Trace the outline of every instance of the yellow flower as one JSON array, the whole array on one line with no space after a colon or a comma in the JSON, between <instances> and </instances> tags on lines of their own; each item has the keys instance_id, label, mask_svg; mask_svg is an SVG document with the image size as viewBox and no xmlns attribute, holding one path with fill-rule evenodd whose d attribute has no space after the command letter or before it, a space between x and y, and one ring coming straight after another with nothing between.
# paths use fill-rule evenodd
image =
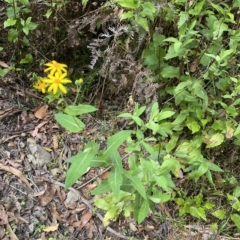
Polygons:
<instances>
[{"instance_id":1,"label":"yellow flower","mask_svg":"<svg viewBox=\"0 0 240 240\"><path fill-rule=\"evenodd\" d=\"M64 68L67 68L67 65L65 64L59 63L54 60L50 62L46 64L45 64L48 68L45 69L44 72L50 71L50 75L52 75L56 72L60 73L58 74L67 73L67 70Z\"/></svg>"},{"instance_id":2,"label":"yellow flower","mask_svg":"<svg viewBox=\"0 0 240 240\"><path fill-rule=\"evenodd\" d=\"M64 85L63 84L67 83L71 83L71 80L70 80L64 77L68 76L67 75L67 73L63 73L59 74L59 72L56 72L55 75L51 75L51 74L48 75L48 79L46 79L42 80L46 83L50 84L49 89L48 87L48 92L53 91L54 96L57 92L59 88L63 93L67 93L67 91Z\"/></svg>"},{"instance_id":3,"label":"yellow flower","mask_svg":"<svg viewBox=\"0 0 240 240\"><path fill-rule=\"evenodd\" d=\"M38 81L37 85L34 85L33 87L38 90L42 92L43 93L47 92L46 91L47 84L45 83L43 78L39 78L41 79L38 79Z\"/></svg>"}]
</instances>

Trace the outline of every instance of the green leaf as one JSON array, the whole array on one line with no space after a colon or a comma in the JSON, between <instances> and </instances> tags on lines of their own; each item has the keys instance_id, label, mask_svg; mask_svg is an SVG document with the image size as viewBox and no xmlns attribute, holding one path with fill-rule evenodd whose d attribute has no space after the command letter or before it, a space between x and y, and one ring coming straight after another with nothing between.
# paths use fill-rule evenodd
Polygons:
<instances>
[{"instance_id":1,"label":"green leaf","mask_svg":"<svg viewBox=\"0 0 240 240\"><path fill-rule=\"evenodd\" d=\"M166 110L162 110L158 115L157 117L157 121L162 121L160 120L166 119L170 117L176 113L173 111Z\"/></svg>"},{"instance_id":2,"label":"green leaf","mask_svg":"<svg viewBox=\"0 0 240 240\"><path fill-rule=\"evenodd\" d=\"M240 8L240 0L234 0L233 3L233 8Z\"/></svg>"},{"instance_id":3,"label":"green leaf","mask_svg":"<svg viewBox=\"0 0 240 240\"><path fill-rule=\"evenodd\" d=\"M149 24L147 19L139 16L135 21L137 24L141 26L144 30L148 32L149 30Z\"/></svg>"},{"instance_id":4,"label":"green leaf","mask_svg":"<svg viewBox=\"0 0 240 240\"><path fill-rule=\"evenodd\" d=\"M167 66L166 67L165 66L161 72L162 77L165 78L178 78L179 76L179 67Z\"/></svg>"},{"instance_id":5,"label":"green leaf","mask_svg":"<svg viewBox=\"0 0 240 240\"><path fill-rule=\"evenodd\" d=\"M52 12L52 9L48 9L45 15L44 15L47 19L51 16Z\"/></svg>"},{"instance_id":6,"label":"green leaf","mask_svg":"<svg viewBox=\"0 0 240 240\"><path fill-rule=\"evenodd\" d=\"M23 64L28 64L33 62L33 58L32 54L26 54L24 58L21 59L20 63Z\"/></svg>"},{"instance_id":7,"label":"green leaf","mask_svg":"<svg viewBox=\"0 0 240 240\"><path fill-rule=\"evenodd\" d=\"M233 194L233 196L237 198L239 198L240 196L240 186L238 186L234 189Z\"/></svg>"},{"instance_id":8,"label":"green leaf","mask_svg":"<svg viewBox=\"0 0 240 240\"><path fill-rule=\"evenodd\" d=\"M92 195L98 195L106 193L110 191L111 191L111 189L108 182L108 179L103 180L100 184L101 185L99 185L92 191L91 192Z\"/></svg>"},{"instance_id":9,"label":"green leaf","mask_svg":"<svg viewBox=\"0 0 240 240\"><path fill-rule=\"evenodd\" d=\"M70 116L66 114L59 113L54 115L58 123L67 130L74 133L77 133L83 130L85 126L85 125L82 121L78 119L74 116Z\"/></svg>"},{"instance_id":10,"label":"green leaf","mask_svg":"<svg viewBox=\"0 0 240 240\"><path fill-rule=\"evenodd\" d=\"M67 172L66 176L65 185L65 189L66 189L73 185L86 171L90 165L91 161L94 157L96 154L98 150L98 144L94 143L96 142L91 141L85 146L84 151L79 153L75 156L68 159L69 162L71 162L71 165Z\"/></svg>"},{"instance_id":11,"label":"green leaf","mask_svg":"<svg viewBox=\"0 0 240 240\"><path fill-rule=\"evenodd\" d=\"M110 224L110 220L114 220L112 221L116 220L119 215L119 208L116 206L112 206L107 212L104 216L103 220L103 224L105 227L109 225Z\"/></svg>"},{"instance_id":12,"label":"green leaf","mask_svg":"<svg viewBox=\"0 0 240 240\"><path fill-rule=\"evenodd\" d=\"M110 156L111 162L112 160L113 165L118 171L123 172L124 170L122 164L122 159L118 151L119 150L115 150L115 152L114 150Z\"/></svg>"},{"instance_id":13,"label":"green leaf","mask_svg":"<svg viewBox=\"0 0 240 240\"><path fill-rule=\"evenodd\" d=\"M11 42L16 42L18 39L18 30L16 29L11 28L8 32L8 41Z\"/></svg>"},{"instance_id":14,"label":"green leaf","mask_svg":"<svg viewBox=\"0 0 240 240\"><path fill-rule=\"evenodd\" d=\"M129 12L124 12L121 17L121 20L119 21L122 21L126 19L132 19L130 18L134 17L134 13L131 11L127 11Z\"/></svg>"},{"instance_id":15,"label":"green leaf","mask_svg":"<svg viewBox=\"0 0 240 240\"><path fill-rule=\"evenodd\" d=\"M110 163L109 159L102 159L99 157L97 157L93 159L92 160L90 164L90 167L106 167L110 165Z\"/></svg>"},{"instance_id":16,"label":"green leaf","mask_svg":"<svg viewBox=\"0 0 240 240\"><path fill-rule=\"evenodd\" d=\"M114 0L121 6L127 8L133 9L137 9L140 5L139 0L126 0L128 1L124 0Z\"/></svg>"},{"instance_id":17,"label":"green leaf","mask_svg":"<svg viewBox=\"0 0 240 240\"><path fill-rule=\"evenodd\" d=\"M15 19L9 18L5 21L4 22L4 28L6 28L10 26L14 26L16 24L17 20Z\"/></svg>"},{"instance_id":18,"label":"green leaf","mask_svg":"<svg viewBox=\"0 0 240 240\"><path fill-rule=\"evenodd\" d=\"M142 184L141 179L136 176L134 176L134 177L129 174L125 175L127 176L127 178L131 180L131 184L144 199L147 199L146 194L146 190Z\"/></svg>"},{"instance_id":19,"label":"green leaf","mask_svg":"<svg viewBox=\"0 0 240 240\"><path fill-rule=\"evenodd\" d=\"M213 148L217 146L221 145L224 140L224 135L220 133L217 133L213 135L208 139L207 140L206 144L207 143L206 149L207 148Z\"/></svg>"},{"instance_id":20,"label":"green leaf","mask_svg":"<svg viewBox=\"0 0 240 240\"><path fill-rule=\"evenodd\" d=\"M149 211L149 204L148 199L144 199L139 209L138 218L137 220L138 222L139 225L146 217Z\"/></svg>"},{"instance_id":21,"label":"green leaf","mask_svg":"<svg viewBox=\"0 0 240 240\"><path fill-rule=\"evenodd\" d=\"M93 112L97 110L98 109L90 105L86 105L80 104L76 106L74 105L70 105L65 108L64 111L66 113L69 115L74 116L81 115L87 113Z\"/></svg>"},{"instance_id":22,"label":"green leaf","mask_svg":"<svg viewBox=\"0 0 240 240\"><path fill-rule=\"evenodd\" d=\"M240 216L237 214L232 214L230 215L231 219L240 231Z\"/></svg>"},{"instance_id":23,"label":"green leaf","mask_svg":"<svg viewBox=\"0 0 240 240\"><path fill-rule=\"evenodd\" d=\"M211 213L211 214L217 218L222 220L223 218L224 220L226 212L223 210L217 210Z\"/></svg>"},{"instance_id":24,"label":"green leaf","mask_svg":"<svg viewBox=\"0 0 240 240\"><path fill-rule=\"evenodd\" d=\"M132 131L130 130L123 130L119 132L118 132L112 136L108 138L107 143L107 149L104 153L102 157L104 158L108 158L113 152L115 150L131 135Z\"/></svg>"},{"instance_id":25,"label":"green leaf","mask_svg":"<svg viewBox=\"0 0 240 240\"><path fill-rule=\"evenodd\" d=\"M19 2L25 6L29 6L30 4L28 0L19 0Z\"/></svg>"},{"instance_id":26,"label":"green leaf","mask_svg":"<svg viewBox=\"0 0 240 240\"><path fill-rule=\"evenodd\" d=\"M102 198L99 198L95 200L94 205L99 208L103 210L109 210L112 206L108 203L110 202L106 202L106 200Z\"/></svg>"},{"instance_id":27,"label":"green leaf","mask_svg":"<svg viewBox=\"0 0 240 240\"><path fill-rule=\"evenodd\" d=\"M189 14L196 16L200 14L202 10L204 3L205 5L205 0L198 2L193 9L191 9L187 12L189 12Z\"/></svg>"},{"instance_id":28,"label":"green leaf","mask_svg":"<svg viewBox=\"0 0 240 240\"><path fill-rule=\"evenodd\" d=\"M238 211L240 211L240 202L238 201L237 201L232 204L232 208Z\"/></svg>"},{"instance_id":29,"label":"green leaf","mask_svg":"<svg viewBox=\"0 0 240 240\"><path fill-rule=\"evenodd\" d=\"M189 212L191 215L197 218L201 218L206 221L206 219L205 210L203 208L199 207L198 208L194 207L190 207Z\"/></svg>"},{"instance_id":30,"label":"green leaf","mask_svg":"<svg viewBox=\"0 0 240 240\"><path fill-rule=\"evenodd\" d=\"M118 198L120 190L120 188L123 182L123 179L121 171L120 172L117 168L113 168L111 171L111 172L108 178L108 182L111 189L115 197Z\"/></svg>"}]
</instances>

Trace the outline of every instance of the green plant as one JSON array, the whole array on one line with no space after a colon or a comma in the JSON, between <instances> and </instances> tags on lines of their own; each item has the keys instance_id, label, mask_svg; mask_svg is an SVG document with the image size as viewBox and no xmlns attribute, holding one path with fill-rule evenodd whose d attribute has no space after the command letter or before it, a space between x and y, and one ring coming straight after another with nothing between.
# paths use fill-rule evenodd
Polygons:
<instances>
[{"instance_id":1,"label":"green plant","mask_svg":"<svg viewBox=\"0 0 240 240\"><path fill-rule=\"evenodd\" d=\"M30 16L26 17L31 13L31 9L29 8L30 4L31 3L27 0L5 0L9 5L7 9L6 8L6 13L8 18L4 22L4 28L8 28L8 41L13 43L18 42L18 46L24 45L29 47L30 43L27 37L28 36L30 31L34 30L39 25L32 21L32 17ZM20 59L20 63L24 64L25 63L30 63L34 60L32 54L27 53L24 58Z\"/></svg>"}]
</instances>

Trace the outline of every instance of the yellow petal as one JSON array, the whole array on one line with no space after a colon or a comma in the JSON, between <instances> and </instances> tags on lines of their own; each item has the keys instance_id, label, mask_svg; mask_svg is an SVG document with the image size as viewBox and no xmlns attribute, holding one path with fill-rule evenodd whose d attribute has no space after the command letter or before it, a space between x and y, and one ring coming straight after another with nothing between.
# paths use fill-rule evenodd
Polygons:
<instances>
[{"instance_id":1,"label":"yellow petal","mask_svg":"<svg viewBox=\"0 0 240 240\"><path fill-rule=\"evenodd\" d=\"M61 84L59 84L59 87L62 92L66 94L67 92L66 88Z\"/></svg>"},{"instance_id":2,"label":"yellow petal","mask_svg":"<svg viewBox=\"0 0 240 240\"><path fill-rule=\"evenodd\" d=\"M63 74L58 75L59 80L60 79L64 79L67 75L67 73L63 73Z\"/></svg>"},{"instance_id":3,"label":"yellow petal","mask_svg":"<svg viewBox=\"0 0 240 240\"><path fill-rule=\"evenodd\" d=\"M58 85L56 84L52 84L54 85L53 90L53 94L55 95L56 94L58 89Z\"/></svg>"}]
</instances>

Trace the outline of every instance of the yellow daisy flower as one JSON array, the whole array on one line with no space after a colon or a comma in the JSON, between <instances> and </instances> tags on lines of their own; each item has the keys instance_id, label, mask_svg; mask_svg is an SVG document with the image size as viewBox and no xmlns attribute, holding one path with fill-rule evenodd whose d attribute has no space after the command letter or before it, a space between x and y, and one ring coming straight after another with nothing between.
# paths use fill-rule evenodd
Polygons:
<instances>
[{"instance_id":1,"label":"yellow daisy flower","mask_svg":"<svg viewBox=\"0 0 240 240\"><path fill-rule=\"evenodd\" d=\"M52 75L56 72L60 73L58 74L67 73L67 69L66 71L67 65L65 64L59 63L54 60L50 62L46 64L45 64L48 68L45 69L44 72L50 71L50 75Z\"/></svg>"},{"instance_id":2,"label":"yellow daisy flower","mask_svg":"<svg viewBox=\"0 0 240 240\"><path fill-rule=\"evenodd\" d=\"M43 78L39 78L41 79L38 79L38 81L37 85L33 85L34 88L42 92L42 93L46 93L47 84L45 83Z\"/></svg>"},{"instance_id":3,"label":"yellow daisy flower","mask_svg":"<svg viewBox=\"0 0 240 240\"><path fill-rule=\"evenodd\" d=\"M48 75L48 79L46 79L42 80L46 83L50 84L49 89L48 87L48 92L53 91L54 96L55 95L59 89L64 93L65 93L66 95L67 91L64 85L62 84L71 83L72 81L64 77L68 76L67 75L67 73L63 73L59 74L59 72L56 72L55 75L51 75L51 74Z\"/></svg>"}]
</instances>

